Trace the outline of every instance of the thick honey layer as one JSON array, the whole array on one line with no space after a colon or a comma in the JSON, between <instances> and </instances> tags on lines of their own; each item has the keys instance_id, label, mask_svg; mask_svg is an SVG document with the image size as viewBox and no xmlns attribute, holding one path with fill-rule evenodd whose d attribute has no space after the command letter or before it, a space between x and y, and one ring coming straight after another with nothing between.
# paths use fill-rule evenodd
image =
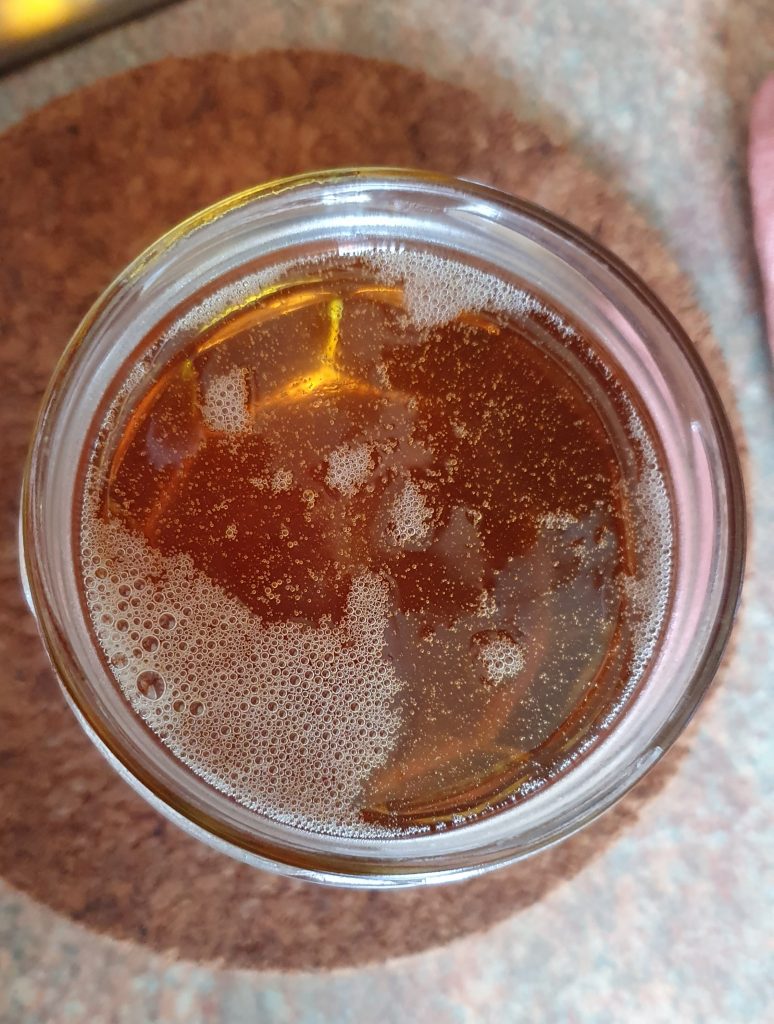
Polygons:
<instances>
[{"instance_id":1,"label":"thick honey layer","mask_svg":"<svg viewBox=\"0 0 774 1024\"><path fill-rule=\"evenodd\" d=\"M593 347L531 301L508 302L506 291L466 305L435 287L441 259L416 277L359 262L248 296L199 327L163 368L116 403L95 450L86 482L82 538L85 591L97 638L130 704L183 762L218 788L256 811L302 827L346 834L448 827L508 806L562 772L614 722L647 665L661 624L669 577L669 515L655 450L628 396Z\"/></svg>"}]
</instances>

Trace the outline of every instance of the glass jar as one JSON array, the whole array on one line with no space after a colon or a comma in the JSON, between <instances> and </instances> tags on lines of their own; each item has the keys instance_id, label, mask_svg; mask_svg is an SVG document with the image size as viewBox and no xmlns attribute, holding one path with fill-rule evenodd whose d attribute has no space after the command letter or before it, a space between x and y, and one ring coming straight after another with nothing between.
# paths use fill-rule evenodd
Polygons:
<instances>
[{"instance_id":1,"label":"glass jar","mask_svg":"<svg viewBox=\"0 0 774 1024\"><path fill-rule=\"evenodd\" d=\"M119 773L158 810L191 834L248 863L321 882L368 887L392 887L463 878L515 861L573 834L613 804L659 759L685 726L709 686L729 635L743 576L745 518L741 475L731 432L713 383L682 328L636 275L587 236L546 211L485 186L425 173L374 169L329 171L279 181L233 196L187 220L148 249L111 284L84 319L55 369L34 435L24 481L20 530L22 572L27 598L64 693L84 729ZM212 282L257 261L287 263L309 251L351 254L375 246L434 246L519 283L589 333L625 374L647 413L661 447L671 496L674 540L673 582L666 622L646 678L609 734L564 774L528 798L485 819L439 833L376 839L342 838L285 826L249 811L195 776L154 736L120 693L95 642L79 584L79 481L88 443L114 381L130 370L148 331L182 302Z\"/></svg>"}]
</instances>

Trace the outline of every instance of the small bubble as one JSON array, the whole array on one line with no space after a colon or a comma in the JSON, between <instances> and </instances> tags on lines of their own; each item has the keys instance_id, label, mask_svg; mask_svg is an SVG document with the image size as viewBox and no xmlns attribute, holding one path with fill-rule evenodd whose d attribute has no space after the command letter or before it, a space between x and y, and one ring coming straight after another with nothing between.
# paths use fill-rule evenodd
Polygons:
<instances>
[{"instance_id":1,"label":"small bubble","mask_svg":"<svg viewBox=\"0 0 774 1024\"><path fill-rule=\"evenodd\" d=\"M142 638L141 645L143 650L149 653L155 652L159 646L159 641L154 635L147 635Z\"/></svg>"},{"instance_id":2,"label":"small bubble","mask_svg":"<svg viewBox=\"0 0 774 1024\"><path fill-rule=\"evenodd\" d=\"M192 716L196 717L200 717L204 715L206 709L204 704L199 701L192 701L189 707L189 711Z\"/></svg>"}]
</instances>

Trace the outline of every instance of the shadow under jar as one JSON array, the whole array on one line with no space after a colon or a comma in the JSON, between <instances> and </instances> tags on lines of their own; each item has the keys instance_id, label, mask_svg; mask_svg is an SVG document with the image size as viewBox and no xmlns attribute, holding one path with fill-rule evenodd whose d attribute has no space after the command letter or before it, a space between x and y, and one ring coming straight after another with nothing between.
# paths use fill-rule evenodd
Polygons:
<instances>
[{"instance_id":1,"label":"shadow under jar","mask_svg":"<svg viewBox=\"0 0 774 1024\"><path fill-rule=\"evenodd\" d=\"M27 597L66 695L87 732L126 780L183 829L249 863L324 882L385 888L465 877L523 857L577 831L625 793L677 737L709 685L731 628L744 564L743 488L731 433L711 380L679 326L635 275L583 234L545 211L483 186L424 173L365 169L324 172L275 182L228 199L188 220L141 255L104 293L79 328L55 371L34 436L22 495L22 567Z\"/></svg>"}]
</instances>

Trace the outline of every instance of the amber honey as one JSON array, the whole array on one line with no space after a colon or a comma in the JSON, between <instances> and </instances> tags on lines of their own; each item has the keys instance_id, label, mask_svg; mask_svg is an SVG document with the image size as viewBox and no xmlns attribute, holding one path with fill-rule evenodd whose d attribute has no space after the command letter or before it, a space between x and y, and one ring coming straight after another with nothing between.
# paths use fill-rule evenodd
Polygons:
<instances>
[{"instance_id":1,"label":"amber honey","mask_svg":"<svg viewBox=\"0 0 774 1024\"><path fill-rule=\"evenodd\" d=\"M671 570L669 505L656 445L622 378L591 339L531 295L439 256L417 261L383 256L304 268L267 287L231 289L239 301L206 304L177 328L167 323L146 339L148 351L170 351L119 391L99 428L85 475L80 534L84 593L93 629L118 686L151 730L190 770L256 813L303 828L345 835L398 834L457 826L508 807L556 778L613 727L646 673L663 617Z\"/></svg>"}]
</instances>

